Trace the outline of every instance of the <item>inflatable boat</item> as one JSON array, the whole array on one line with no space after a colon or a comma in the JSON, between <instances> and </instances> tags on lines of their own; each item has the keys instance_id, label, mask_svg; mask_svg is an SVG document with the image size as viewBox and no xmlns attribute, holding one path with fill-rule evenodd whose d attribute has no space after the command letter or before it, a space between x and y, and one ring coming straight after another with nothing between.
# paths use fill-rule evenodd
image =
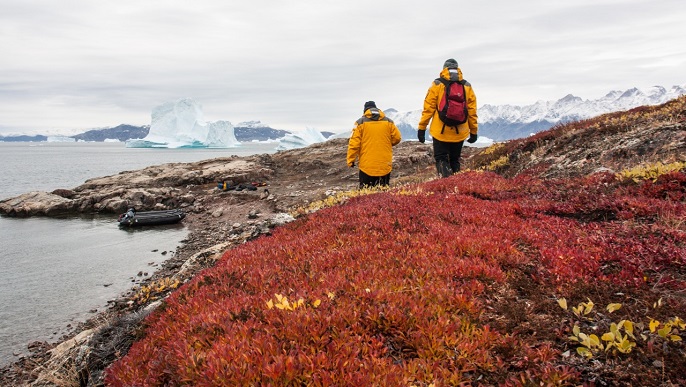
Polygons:
<instances>
[{"instance_id":1,"label":"inflatable boat","mask_svg":"<svg viewBox=\"0 0 686 387\"><path fill-rule=\"evenodd\" d=\"M177 223L185 217L185 213L179 209L155 211L146 211L138 212L133 209L129 209L126 213L120 215L118 221L120 227L132 227L143 226L160 225Z\"/></svg>"}]
</instances>

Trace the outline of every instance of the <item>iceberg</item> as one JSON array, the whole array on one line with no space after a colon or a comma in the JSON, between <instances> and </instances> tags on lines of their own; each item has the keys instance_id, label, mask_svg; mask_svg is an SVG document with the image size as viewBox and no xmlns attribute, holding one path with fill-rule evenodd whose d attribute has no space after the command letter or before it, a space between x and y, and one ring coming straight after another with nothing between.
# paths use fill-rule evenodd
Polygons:
<instances>
[{"instance_id":1,"label":"iceberg","mask_svg":"<svg viewBox=\"0 0 686 387\"><path fill-rule=\"evenodd\" d=\"M71 137L63 136L48 136L46 140L48 142L76 142L76 139Z\"/></svg>"},{"instance_id":2,"label":"iceberg","mask_svg":"<svg viewBox=\"0 0 686 387\"><path fill-rule=\"evenodd\" d=\"M153 109L149 133L145 138L126 141L126 148L227 148L239 145L234 133L234 126L228 121L205 122L203 118L202 107L191 98L183 98L173 102L167 102Z\"/></svg>"},{"instance_id":3,"label":"iceberg","mask_svg":"<svg viewBox=\"0 0 686 387\"><path fill-rule=\"evenodd\" d=\"M302 148L317 143L326 141L326 139L322 133L313 128L308 128L304 131L286 134L283 138L279 140L279 144L276 148L276 150L284 150Z\"/></svg>"},{"instance_id":4,"label":"iceberg","mask_svg":"<svg viewBox=\"0 0 686 387\"><path fill-rule=\"evenodd\" d=\"M477 141L474 143L470 144L466 142L465 143L464 145L479 148L485 148L490 146L494 144L495 142L494 140L487 137L482 136L478 136Z\"/></svg>"}]
</instances>

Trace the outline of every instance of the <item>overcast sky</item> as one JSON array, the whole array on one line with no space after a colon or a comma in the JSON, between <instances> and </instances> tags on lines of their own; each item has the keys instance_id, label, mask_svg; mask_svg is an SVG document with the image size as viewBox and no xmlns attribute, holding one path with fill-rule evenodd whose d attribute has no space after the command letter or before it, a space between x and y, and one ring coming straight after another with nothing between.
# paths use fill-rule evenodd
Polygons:
<instances>
[{"instance_id":1,"label":"overcast sky","mask_svg":"<svg viewBox=\"0 0 686 387\"><path fill-rule=\"evenodd\" d=\"M0 133L70 133L122 124L148 125L153 107L187 96L202 105L206 121L228 120L234 124L255 119L278 129L300 130L307 127L338 132L351 129L366 100L374 100L381 109L394 108L403 112L420 109L429 84L439 73L445 58L455 58L476 92L479 107L485 104L527 105L540 100L556 100L570 93L585 99L596 99L611 91L638 87L686 85L686 3L682 0L611 0L435 1L311 0L289 1L260 0L242 1L212 0L0 0Z\"/></svg>"}]
</instances>

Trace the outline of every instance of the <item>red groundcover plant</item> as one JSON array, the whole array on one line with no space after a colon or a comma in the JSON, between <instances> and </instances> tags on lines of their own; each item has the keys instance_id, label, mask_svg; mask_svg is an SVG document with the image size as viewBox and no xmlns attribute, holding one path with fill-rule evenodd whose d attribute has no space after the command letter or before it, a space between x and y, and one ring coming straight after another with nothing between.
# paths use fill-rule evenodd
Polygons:
<instances>
[{"instance_id":1,"label":"red groundcover plant","mask_svg":"<svg viewBox=\"0 0 686 387\"><path fill-rule=\"evenodd\" d=\"M562 297L581 302L589 297L608 303L619 297L627 305L622 311L637 318L647 315L644 307L659 299L669 306L653 313L656 318L684 309L684 298L668 296L686 290L686 235L683 173L640 185L620 183L607 173L571 180L506 179L492 173L466 172L452 177L351 199L346 204L307 215L261 238L226 252L221 261L172 294L146 321L144 337L107 370L107 384L117 386L178 385L211 386L232 385L397 386L462 385L576 385L593 378L590 360L568 353L571 324L556 300ZM641 344L633 352L614 356L614 367L602 371L605 380L648 383L670 380L684 382L684 346L678 341L664 344L679 356L666 367L636 367L665 356Z\"/></svg>"}]
</instances>

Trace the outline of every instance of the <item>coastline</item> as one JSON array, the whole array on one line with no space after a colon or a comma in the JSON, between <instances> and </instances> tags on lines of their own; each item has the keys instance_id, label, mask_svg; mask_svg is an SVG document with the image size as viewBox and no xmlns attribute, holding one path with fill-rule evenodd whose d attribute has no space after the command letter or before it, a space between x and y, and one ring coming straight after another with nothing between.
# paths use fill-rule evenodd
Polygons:
<instances>
[{"instance_id":1,"label":"coastline","mask_svg":"<svg viewBox=\"0 0 686 387\"><path fill-rule=\"evenodd\" d=\"M159 175L167 184L165 195L173 197L167 204L183 206L187 214L183 221L189 230L189 235L169 258L150 276L112 302L107 309L78 325L56 343L36 342L29 344L30 355L21 358L0 370L0 382L4 385L101 385L105 368L127 352L134 339L142 334L141 321L155 309L168 294L202 270L213 265L225 252L233 247L270 233L271 229L291 220L290 211L339 192L357 188L357 170L345 167L346 138L313 145L309 147L268 154L213 159L190 163L168 164L108 177L92 179L70 192L58 192L60 198L76 201L83 192L88 198L118 190L122 181L136 181L135 185L126 187L127 191L149 192L160 183ZM431 146L412 142L404 142L395 147L392 184L429 179L435 175ZM22 210L14 212L22 216L51 215L64 212L115 211L118 201L110 198L93 203L93 208L84 208L82 203L66 206L58 204L56 209L30 214ZM258 181L266 185L254 191L219 191L215 181L228 180L235 184ZM18 200L6 199L19 209L35 200L46 200L42 196ZM185 178L169 179L168 173L179 175L179 170ZM150 201L151 208L156 208L158 201ZM195 179L196 184L188 184L188 179Z\"/></svg>"}]
</instances>

